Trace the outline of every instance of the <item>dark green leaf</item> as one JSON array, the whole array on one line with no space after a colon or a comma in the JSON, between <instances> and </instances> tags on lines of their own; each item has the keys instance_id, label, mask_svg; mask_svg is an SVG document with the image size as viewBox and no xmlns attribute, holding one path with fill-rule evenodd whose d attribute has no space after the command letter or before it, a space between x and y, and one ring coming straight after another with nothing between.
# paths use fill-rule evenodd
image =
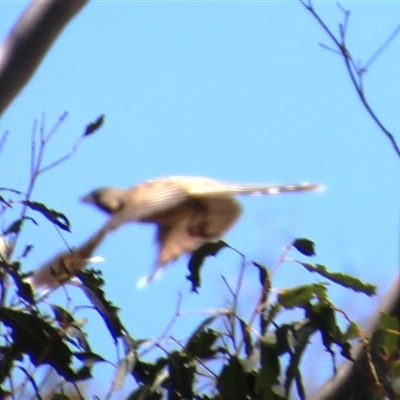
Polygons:
<instances>
[{"instance_id":1,"label":"dark green leaf","mask_svg":"<svg viewBox=\"0 0 400 400\"><path fill-rule=\"evenodd\" d=\"M382 357L382 350L381 350L384 345L386 337L386 332L382 329L377 329L373 334L370 341L370 351L371 361L373 365L374 369L375 375L382 386L384 388L385 394L390 400L396 400L397 398L396 393L393 387L391 382L388 378L387 372L387 361L385 357Z\"/></svg>"},{"instance_id":2,"label":"dark green leaf","mask_svg":"<svg viewBox=\"0 0 400 400\"><path fill-rule=\"evenodd\" d=\"M279 291L278 296L278 301L280 305L288 309L290 309L298 307L302 307L309 303L312 299L316 298L320 298L325 299L327 296L327 289L325 284L317 284L303 285L289 289L284 289Z\"/></svg>"},{"instance_id":3,"label":"dark green leaf","mask_svg":"<svg viewBox=\"0 0 400 400\"><path fill-rule=\"evenodd\" d=\"M71 397L61 393L58 393L54 394L51 398L51 400L71 400Z\"/></svg>"},{"instance_id":4,"label":"dark green leaf","mask_svg":"<svg viewBox=\"0 0 400 400\"><path fill-rule=\"evenodd\" d=\"M243 366L241 362L237 357L233 356L223 368L217 382L217 387L219 391L221 400L248 400L247 394L246 375Z\"/></svg>"},{"instance_id":5,"label":"dark green leaf","mask_svg":"<svg viewBox=\"0 0 400 400\"><path fill-rule=\"evenodd\" d=\"M57 211L50 209L44 204L39 202L26 200L26 201L21 202L31 209L36 211L40 213L51 222L56 225L60 228L69 232L70 232L70 225L69 221L65 215Z\"/></svg>"},{"instance_id":6,"label":"dark green leaf","mask_svg":"<svg viewBox=\"0 0 400 400\"><path fill-rule=\"evenodd\" d=\"M345 274L341 273L331 272L328 271L325 266L319 264L313 265L307 263L299 262L310 272L314 272L328 279L333 282L342 286L354 290L352 291L361 292L369 296L376 295L376 286L372 284L364 283L358 279L350 275Z\"/></svg>"},{"instance_id":7,"label":"dark green leaf","mask_svg":"<svg viewBox=\"0 0 400 400\"><path fill-rule=\"evenodd\" d=\"M301 253L306 256L312 256L316 255L315 250L315 244L311 240L304 238L298 238L293 241L292 245Z\"/></svg>"},{"instance_id":8,"label":"dark green leaf","mask_svg":"<svg viewBox=\"0 0 400 400\"><path fill-rule=\"evenodd\" d=\"M192 358L207 359L211 358L216 354L216 349L212 348L219 335L212 329L204 329L196 332L189 340L189 341L185 347L185 353Z\"/></svg>"},{"instance_id":9,"label":"dark green leaf","mask_svg":"<svg viewBox=\"0 0 400 400\"><path fill-rule=\"evenodd\" d=\"M383 349L387 355L392 355L397 348L399 342L400 334L400 324L398 318L381 312L380 326L385 332L383 345Z\"/></svg>"},{"instance_id":10,"label":"dark green leaf","mask_svg":"<svg viewBox=\"0 0 400 400\"><path fill-rule=\"evenodd\" d=\"M17 288L17 293L19 297L26 301L30 304L35 304L34 295L33 290L31 285L22 279L26 276L20 274L20 263L17 262L9 265L8 271L14 282Z\"/></svg>"},{"instance_id":11,"label":"dark green leaf","mask_svg":"<svg viewBox=\"0 0 400 400\"><path fill-rule=\"evenodd\" d=\"M86 364L89 363L89 364L93 364L99 362L108 362L108 361L99 355L95 353L89 352L76 352L74 353L73 353L75 357Z\"/></svg>"},{"instance_id":12,"label":"dark green leaf","mask_svg":"<svg viewBox=\"0 0 400 400\"><path fill-rule=\"evenodd\" d=\"M15 221L5 230L4 234L6 235L14 233L18 233L21 229L22 225L25 220L29 220L35 224L36 225L38 225L36 221L33 218L25 216Z\"/></svg>"},{"instance_id":13,"label":"dark green leaf","mask_svg":"<svg viewBox=\"0 0 400 400\"><path fill-rule=\"evenodd\" d=\"M242 334L245 349L245 353L248 358L253 352L254 348L252 341L251 334L250 336L251 328L247 323L247 322L240 318L238 318Z\"/></svg>"},{"instance_id":14,"label":"dark green leaf","mask_svg":"<svg viewBox=\"0 0 400 400\"><path fill-rule=\"evenodd\" d=\"M71 362L72 354L69 348L64 342L56 329L42 319L35 315L2 307L0 311L1 322L12 330L11 336L13 341L13 344L19 351L28 355L32 363L36 366L43 364L47 364L53 367L59 375L63 377L68 381L73 381L80 378L71 368Z\"/></svg>"},{"instance_id":15,"label":"dark green leaf","mask_svg":"<svg viewBox=\"0 0 400 400\"><path fill-rule=\"evenodd\" d=\"M90 135L100 128L104 122L105 116L106 115L102 114L93 122L88 124L84 133L83 136L87 136Z\"/></svg>"},{"instance_id":16,"label":"dark green leaf","mask_svg":"<svg viewBox=\"0 0 400 400\"><path fill-rule=\"evenodd\" d=\"M264 292L267 294L268 293L271 286L270 278L269 276L268 269L264 266L258 263L253 261L252 264L257 268L258 268L260 274L259 277L260 282L263 288L268 289ZM261 300L264 301L266 300Z\"/></svg>"},{"instance_id":17,"label":"dark green leaf","mask_svg":"<svg viewBox=\"0 0 400 400\"><path fill-rule=\"evenodd\" d=\"M159 358L155 363L145 362L138 359L132 372L132 374L137 381L142 384L152 387L153 383L156 379L157 375L162 371L167 364L168 360L165 358Z\"/></svg>"},{"instance_id":18,"label":"dark green leaf","mask_svg":"<svg viewBox=\"0 0 400 400\"><path fill-rule=\"evenodd\" d=\"M172 400L193 399L193 385L195 368L190 358L185 353L176 351L169 354L168 362L169 376L168 400Z\"/></svg>"},{"instance_id":19,"label":"dark green leaf","mask_svg":"<svg viewBox=\"0 0 400 400\"><path fill-rule=\"evenodd\" d=\"M273 387L278 384L278 378L280 374L280 364L278 355L276 349L275 344L270 342L269 340L263 337L260 342L260 361L261 367L257 378L256 387L256 392L262 400L273 399L275 398L274 394Z\"/></svg>"},{"instance_id":20,"label":"dark green leaf","mask_svg":"<svg viewBox=\"0 0 400 400\"><path fill-rule=\"evenodd\" d=\"M200 286L200 270L202 266L205 259L209 256L214 256L223 248L228 246L224 241L220 240L221 241L206 243L196 250L191 257L189 263L188 267L190 274L186 277L192 284L192 291L197 292L197 290Z\"/></svg>"},{"instance_id":21,"label":"dark green leaf","mask_svg":"<svg viewBox=\"0 0 400 400\"><path fill-rule=\"evenodd\" d=\"M71 324L74 320L74 319L71 314L61 307L56 305L51 305L51 307L54 313L55 317L57 321L60 325L62 327L66 327Z\"/></svg>"},{"instance_id":22,"label":"dark green leaf","mask_svg":"<svg viewBox=\"0 0 400 400\"><path fill-rule=\"evenodd\" d=\"M289 394L293 381L295 381L297 387L297 391L301 400L305 399L304 394L304 389L302 384L300 371L299 367L301 359L307 345L309 344L311 336L315 333L316 329L310 321L305 322L307 323L300 324L297 328L293 330L292 347L293 349L290 355L289 363L286 372L286 379L284 383L286 398L288 398Z\"/></svg>"},{"instance_id":23,"label":"dark green leaf","mask_svg":"<svg viewBox=\"0 0 400 400\"><path fill-rule=\"evenodd\" d=\"M79 271L76 275L83 283L83 291L95 307L105 323L115 342L116 343L118 337L124 336L125 329L118 315L119 308L113 305L113 303L106 299L104 290L100 287L104 281L100 278L99 278L95 271L88 269L83 271Z\"/></svg>"}]
</instances>

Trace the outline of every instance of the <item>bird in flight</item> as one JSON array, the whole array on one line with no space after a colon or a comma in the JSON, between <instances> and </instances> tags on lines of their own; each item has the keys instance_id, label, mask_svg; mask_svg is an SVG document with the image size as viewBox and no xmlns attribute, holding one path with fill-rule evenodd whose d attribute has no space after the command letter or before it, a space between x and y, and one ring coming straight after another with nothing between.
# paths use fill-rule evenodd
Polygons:
<instances>
[{"instance_id":1,"label":"bird in flight","mask_svg":"<svg viewBox=\"0 0 400 400\"><path fill-rule=\"evenodd\" d=\"M319 184L306 183L283 185L241 184L227 183L201 177L192 177L174 176L144 182L126 190L107 187L96 189L84 197L82 201L94 205L111 216L107 225L109 230L114 230L129 222L154 223L157 227L157 233L156 238L159 248L156 264L159 269L185 253L192 253L204 243L220 239L232 226L240 216L242 209L235 196L240 195L264 195L291 192L314 191L322 189ZM152 279L155 273L148 280Z\"/></svg>"}]
</instances>

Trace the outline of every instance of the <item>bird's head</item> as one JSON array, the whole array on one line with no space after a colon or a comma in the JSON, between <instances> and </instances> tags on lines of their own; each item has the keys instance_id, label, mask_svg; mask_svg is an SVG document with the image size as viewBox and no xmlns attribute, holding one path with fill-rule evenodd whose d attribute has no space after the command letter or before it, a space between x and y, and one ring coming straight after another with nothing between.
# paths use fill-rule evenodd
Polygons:
<instances>
[{"instance_id":1,"label":"bird's head","mask_svg":"<svg viewBox=\"0 0 400 400\"><path fill-rule=\"evenodd\" d=\"M108 187L104 187L95 190L91 192L85 196L81 199L82 202L92 204L96 206L105 212L109 214L113 214L119 211L123 205L122 201L123 197L123 191L119 189Z\"/></svg>"}]
</instances>

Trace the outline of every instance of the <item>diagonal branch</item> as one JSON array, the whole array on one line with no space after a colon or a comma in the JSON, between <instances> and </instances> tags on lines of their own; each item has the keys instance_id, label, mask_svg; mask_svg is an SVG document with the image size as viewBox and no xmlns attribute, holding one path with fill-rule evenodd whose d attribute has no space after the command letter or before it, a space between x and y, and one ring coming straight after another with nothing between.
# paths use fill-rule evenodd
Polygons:
<instances>
[{"instance_id":1,"label":"diagonal branch","mask_svg":"<svg viewBox=\"0 0 400 400\"><path fill-rule=\"evenodd\" d=\"M317 13L313 7L311 1L299 0L302 5L309 11L334 43L338 50L338 53L344 58L345 65L354 88L361 101L361 102L371 117L388 139L397 155L400 159L400 147L397 143L393 134L387 129L371 107L365 95L363 88L363 83L362 79L367 67L371 65L371 58L364 67L359 67L355 64L351 55L346 46L345 37L346 39L346 29L348 21L349 13L348 11L342 10L345 14L345 19L343 24L340 24L340 38L337 38ZM400 30L396 29L396 30L385 43L374 55L379 54L393 38L393 35L397 34Z\"/></svg>"},{"instance_id":2,"label":"diagonal branch","mask_svg":"<svg viewBox=\"0 0 400 400\"><path fill-rule=\"evenodd\" d=\"M30 79L51 46L68 22L81 10L88 0L76 0L72 1L56 0L33 0L16 23L0 47L0 116L8 106Z\"/></svg>"}]
</instances>

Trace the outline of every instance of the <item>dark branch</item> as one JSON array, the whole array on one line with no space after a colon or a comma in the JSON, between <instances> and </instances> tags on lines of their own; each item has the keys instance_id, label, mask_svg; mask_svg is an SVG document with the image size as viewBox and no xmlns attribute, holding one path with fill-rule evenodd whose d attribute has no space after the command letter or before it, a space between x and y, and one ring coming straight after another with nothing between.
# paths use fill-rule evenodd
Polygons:
<instances>
[{"instance_id":1,"label":"dark branch","mask_svg":"<svg viewBox=\"0 0 400 400\"><path fill-rule=\"evenodd\" d=\"M398 28L374 54L364 67L359 67L354 63L353 59L346 46L346 33L349 16L349 12L342 9L345 14L344 23L340 25L340 39L337 38L317 13L313 7L311 1L299 0L302 5L310 12L334 43L338 50L339 54L343 57L348 74L359 98L369 114L377 125L390 141L398 157L400 158L400 148L393 134L386 128L371 107L364 93L362 79L366 69L387 46L393 39L394 35L398 34Z\"/></svg>"},{"instance_id":2,"label":"dark branch","mask_svg":"<svg viewBox=\"0 0 400 400\"><path fill-rule=\"evenodd\" d=\"M72 1L56 0L33 0L12 29L0 47L0 116L23 87L24 87L31 77L47 52L55 40L67 24L82 8L89 0L76 0Z\"/></svg>"}]
</instances>

